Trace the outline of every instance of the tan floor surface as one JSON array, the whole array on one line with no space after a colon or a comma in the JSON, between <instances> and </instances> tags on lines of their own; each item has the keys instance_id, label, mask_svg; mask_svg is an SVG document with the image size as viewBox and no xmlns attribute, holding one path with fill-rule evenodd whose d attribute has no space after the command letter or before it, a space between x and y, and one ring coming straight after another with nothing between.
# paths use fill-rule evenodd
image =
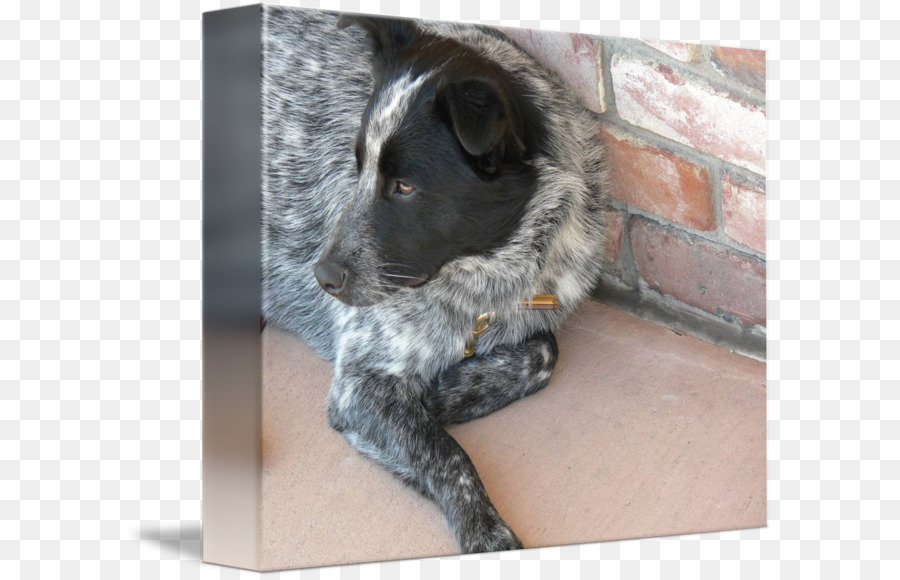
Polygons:
<instances>
[{"instance_id":1,"label":"tan floor surface","mask_svg":"<svg viewBox=\"0 0 900 580\"><path fill-rule=\"evenodd\" d=\"M558 334L561 356L548 388L484 418L448 429L472 458L497 509L528 547L766 526L765 364L635 318L603 304L589 303L581 307ZM453 554L458 550L436 507L355 451L327 425L324 403L332 372L329 364L317 358L303 341L270 326L264 331L262 568L279 569Z\"/></svg>"}]
</instances>

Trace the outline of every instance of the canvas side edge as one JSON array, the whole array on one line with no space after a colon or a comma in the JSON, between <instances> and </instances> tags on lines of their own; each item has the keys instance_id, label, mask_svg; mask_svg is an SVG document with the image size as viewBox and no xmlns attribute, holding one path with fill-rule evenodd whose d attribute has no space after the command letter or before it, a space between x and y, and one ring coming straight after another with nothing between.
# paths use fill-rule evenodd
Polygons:
<instances>
[{"instance_id":1,"label":"canvas side edge","mask_svg":"<svg viewBox=\"0 0 900 580\"><path fill-rule=\"evenodd\" d=\"M203 18L203 472L202 477L203 561L259 571L260 559L262 353L260 331L261 279L261 6L256 5L204 13Z\"/></svg>"}]
</instances>

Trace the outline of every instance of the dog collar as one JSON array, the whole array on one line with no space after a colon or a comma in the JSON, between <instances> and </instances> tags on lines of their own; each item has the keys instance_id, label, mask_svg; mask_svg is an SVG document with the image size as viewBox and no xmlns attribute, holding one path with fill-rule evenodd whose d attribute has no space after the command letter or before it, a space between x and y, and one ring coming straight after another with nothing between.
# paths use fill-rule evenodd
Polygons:
<instances>
[{"instance_id":1,"label":"dog collar","mask_svg":"<svg viewBox=\"0 0 900 580\"><path fill-rule=\"evenodd\" d=\"M478 337L489 328L495 317L495 311L480 314L476 319L473 326L472 335L467 339L464 354L464 359L468 359L474 355ZM518 310L557 310L559 307L559 300L555 295L549 294L538 294L528 299L521 301L518 305Z\"/></svg>"}]
</instances>

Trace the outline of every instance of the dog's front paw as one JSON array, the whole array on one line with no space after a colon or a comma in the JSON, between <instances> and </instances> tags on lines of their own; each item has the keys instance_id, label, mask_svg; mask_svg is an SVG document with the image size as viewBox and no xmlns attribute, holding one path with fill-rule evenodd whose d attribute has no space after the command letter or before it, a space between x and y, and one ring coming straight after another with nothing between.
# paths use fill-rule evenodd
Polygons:
<instances>
[{"instance_id":1,"label":"dog's front paw","mask_svg":"<svg viewBox=\"0 0 900 580\"><path fill-rule=\"evenodd\" d=\"M490 515L482 519L477 525L461 531L459 540L461 547L465 553L477 553L523 549L523 544L508 525L497 515Z\"/></svg>"}]
</instances>

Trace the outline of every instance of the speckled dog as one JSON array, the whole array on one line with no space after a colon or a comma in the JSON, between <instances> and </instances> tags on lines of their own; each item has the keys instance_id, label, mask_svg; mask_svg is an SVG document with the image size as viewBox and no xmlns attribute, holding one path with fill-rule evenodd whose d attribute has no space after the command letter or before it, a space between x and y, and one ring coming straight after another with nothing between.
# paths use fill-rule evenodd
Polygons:
<instances>
[{"instance_id":1,"label":"speckled dog","mask_svg":"<svg viewBox=\"0 0 900 580\"><path fill-rule=\"evenodd\" d=\"M476 26L394 20L267 7L264 16L264 102L263 313L268 321L301 336L336 365L328 402L329 421L353 446L438 503L465 553L522 548L522 544L493 506L469 457L441 425L480 417L545 387L559 354L552 332L587 294L597 279L603 235L603 154L592 135L594 121L561 84L498 31ZM556 295L558 310L520 310L520 301L541 293ZM473 357L464 356L477 317L492 311L491 326L478 337Z\"/></svg>"}]
</instances>

